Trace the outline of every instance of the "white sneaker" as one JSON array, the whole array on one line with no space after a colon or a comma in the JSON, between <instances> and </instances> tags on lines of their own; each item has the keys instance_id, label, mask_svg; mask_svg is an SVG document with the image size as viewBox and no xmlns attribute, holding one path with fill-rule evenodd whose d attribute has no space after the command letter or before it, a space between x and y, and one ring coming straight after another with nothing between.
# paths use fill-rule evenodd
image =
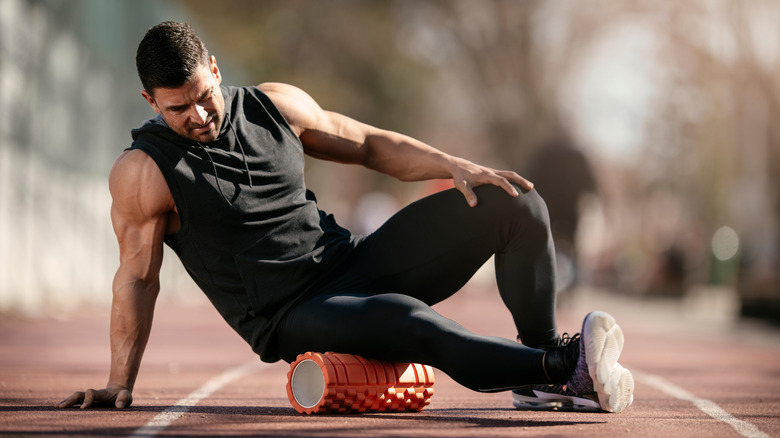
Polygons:
<instances>
[{"instance_id":1,"label":"white sneaker","mask_svg":"<svg viewBox=\"0 0 780 438\"><path fill-rule=\"evenodd\" d=\"M624 340L622 331L612 316L604 312L595 311L585 317L580 335L579 350L579 356L575 370L567 384L567 388L577 394L588 394L596 392L600 407L605 411L618 413L629 406L633 401L634 382L631 373L617 362L622 351Z\"/></svg>"},{"instance_id":2,"label":"white sneaker","mask_svg":"<svg viewBox=\"0 0 780 438\"><path fill-rule=\"evenodd\" d=\"M588 314L583 323L582 332L571 336L564 334L556 344L541 349L560 351L564 366L573 368L572 374L566 385L537 385L517 389L512 392L513 404L517 409L530 410L559 410L620 412L633 402L634 381L631 373L617 362L622 350L624 340L621 329L610 315L600 311Z\"/></svg>"},{"instance_id":3,"label":"white sneaker","mask_svg":"<svg viewBox=\"0 0 780 438\"><path fill-rule=\"evenodd\" d=\"M583 322L579 345L580 349L577 366L567 384L567 388L578 394L586 394L594 392L598 395L599 404L603 410L610 412L619 412L628 407L634 400L634 379L629 371L621 366L617 361L623 349L623 332L612 316L604 312L596 311L588 314Z\"/></svg>"}]
</instances>

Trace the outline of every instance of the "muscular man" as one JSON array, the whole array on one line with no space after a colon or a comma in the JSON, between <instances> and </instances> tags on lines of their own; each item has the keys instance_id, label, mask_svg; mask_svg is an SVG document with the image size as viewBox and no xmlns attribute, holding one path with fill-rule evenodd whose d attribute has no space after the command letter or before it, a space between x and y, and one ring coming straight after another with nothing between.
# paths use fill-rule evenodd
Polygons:
<instances>
[{"instance_id":1,"label":"muscular man","mask_svg":"<svg viewBox=\"0 0 780 438\"><path fill-rule=\"evenodd\" d=\"M632 402L633 381L629 372L616 363L624 342L619 327L609 315L597 311L586 316L581 335L559 337L555 321L554 255L546 207L529 182L513 172L495 170L446 154L407 136L375 128L322 108L306 93L290 85L269 82L255 87L224 87L216 61L187 24L166 22L150 29L138 47L136 61L145 99L158 116L132 132L134 144L119 156L110 172L111 216L120 249L120 264L114 280L111 319L111 364L107 388L75 393L56 406L128 406L152 325L164 244L169 245L226 321L264 361L290 360L307 351L350 353L392 362L420 362L439 368L463 385L478 391L514 390L515 404L521 407L586 407L619 412ZM407 206L369 236L355 236L318 208L314 195L303 185L304 154L341 163L358 164L405 181L452 178L456 187ZM498 288L515 321L520 341L475 335L429 307L455 293L494 253Z\"/></svg>"}]
</instances>

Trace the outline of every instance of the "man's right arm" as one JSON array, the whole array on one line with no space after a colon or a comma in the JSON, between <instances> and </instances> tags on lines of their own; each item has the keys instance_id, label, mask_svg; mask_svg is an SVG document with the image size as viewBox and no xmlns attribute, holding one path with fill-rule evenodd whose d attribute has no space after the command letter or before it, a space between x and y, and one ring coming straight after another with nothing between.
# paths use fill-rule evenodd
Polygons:
<instances>
[{"instance_id":1,"label":"man's right arm","mask_svg":"<svg viewBox=\"0 0 780 438\"><path fill-rule=\"evenodd\" d=\"M151 329L154 309L159 289L159 275L163 254L163 241L168 225L168 217L175 207L168 187L159 169L150 157L141 151L134 150L125 152L115 162L109 177L109 187L112 195L111 220L119 244L120 264L113 281L113 296L110 327L111 365L107 387L100 390L78 391L55 406L63 408L80 404L82 408L98 405L112 405L118 408L129 406L132 401L132 392Z\"/></svg>"}]
</instances>

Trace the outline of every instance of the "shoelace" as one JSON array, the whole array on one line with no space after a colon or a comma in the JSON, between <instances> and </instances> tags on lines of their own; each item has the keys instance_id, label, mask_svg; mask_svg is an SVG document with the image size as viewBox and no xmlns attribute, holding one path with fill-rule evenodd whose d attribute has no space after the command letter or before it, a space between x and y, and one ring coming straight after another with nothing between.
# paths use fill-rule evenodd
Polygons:
<instances>
[{"instance_id":1,"label":"shoelace","mask_svg":"<svg viewBox=\"0 0 780 438\"><path fill-rule=\"evenodd\" d=\"M564 353L564 363L567 369L571 369L573 371L576 367L579 357L579 348L573 348L573 343L579 343L580 339L580 333L577 333L571 336L567 333L564 333L561 337L559 345L559 348L563 349Z\"/></svg>"},{"instance_id":2,"label":"shoelace","mask_svg":"<svg viewBox=\"0 0 780 438\"><path fill-rule=\"evenodd\" d=\"M558 347L564 347L568 346L568 344L580 338L580 332L570 336L567 332L566 332L560 336Z\"/></svg>"},{"instance_id":3,"label":"shoelace","mask_svg":"<svg viewBox=\"0 0 780 438\"><path fill-rule=\"evenodd\" d=\"M547 368L547 357L550 352L560 359L559 366L562 366L564 370L571 372L575 369L579 358L579 346L574 344L579 342L580 337L579 333L572 335L566 332L559 337L555 343L541 347L545 352L542 362L543 370L546 378L551 382L554 380Z\"/></svg>"}]
</instances>

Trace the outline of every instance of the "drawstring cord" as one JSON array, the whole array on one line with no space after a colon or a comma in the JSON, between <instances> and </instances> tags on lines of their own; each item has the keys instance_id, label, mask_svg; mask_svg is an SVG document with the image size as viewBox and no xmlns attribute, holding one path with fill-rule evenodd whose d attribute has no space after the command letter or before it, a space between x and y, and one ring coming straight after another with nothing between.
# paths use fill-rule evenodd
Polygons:
<instances>
[{"instance_id":1,"label":"drawstring cord","mask_svg":"<svg viewBox=\"0 0 780 438\"><path fill-rule=\"evenodd\" d=\"M233 133L234 137L235 137L240 150L242 155L243 162L248 179L250 188L253 187L253 183L251 175L249 170L247 161L245 153L243 148L242 143L235 130L230 119L229 114L226 113L227 121L228 125Z\"/></svg>"},{"instance_id":2,"label":"drawstring cord","mask_svg":"<svg viewBox=\"0 0 780 438\"><path fill-rule=\"evenodd\" d=\"M225 113L228 125L230 128L235 138L242 156L245 171L247 175L250 189L253 186L253 182L251 174L248 167L248 163L243 146L231 122L229 114ZM200 143L196 142L197 146L204 151L212 167L218 190L222 197L229 206L232 206L232 204L223 191L221 187L220 180L218 176L216 165L207 148Z\"/></svg>"}]
</instances>

